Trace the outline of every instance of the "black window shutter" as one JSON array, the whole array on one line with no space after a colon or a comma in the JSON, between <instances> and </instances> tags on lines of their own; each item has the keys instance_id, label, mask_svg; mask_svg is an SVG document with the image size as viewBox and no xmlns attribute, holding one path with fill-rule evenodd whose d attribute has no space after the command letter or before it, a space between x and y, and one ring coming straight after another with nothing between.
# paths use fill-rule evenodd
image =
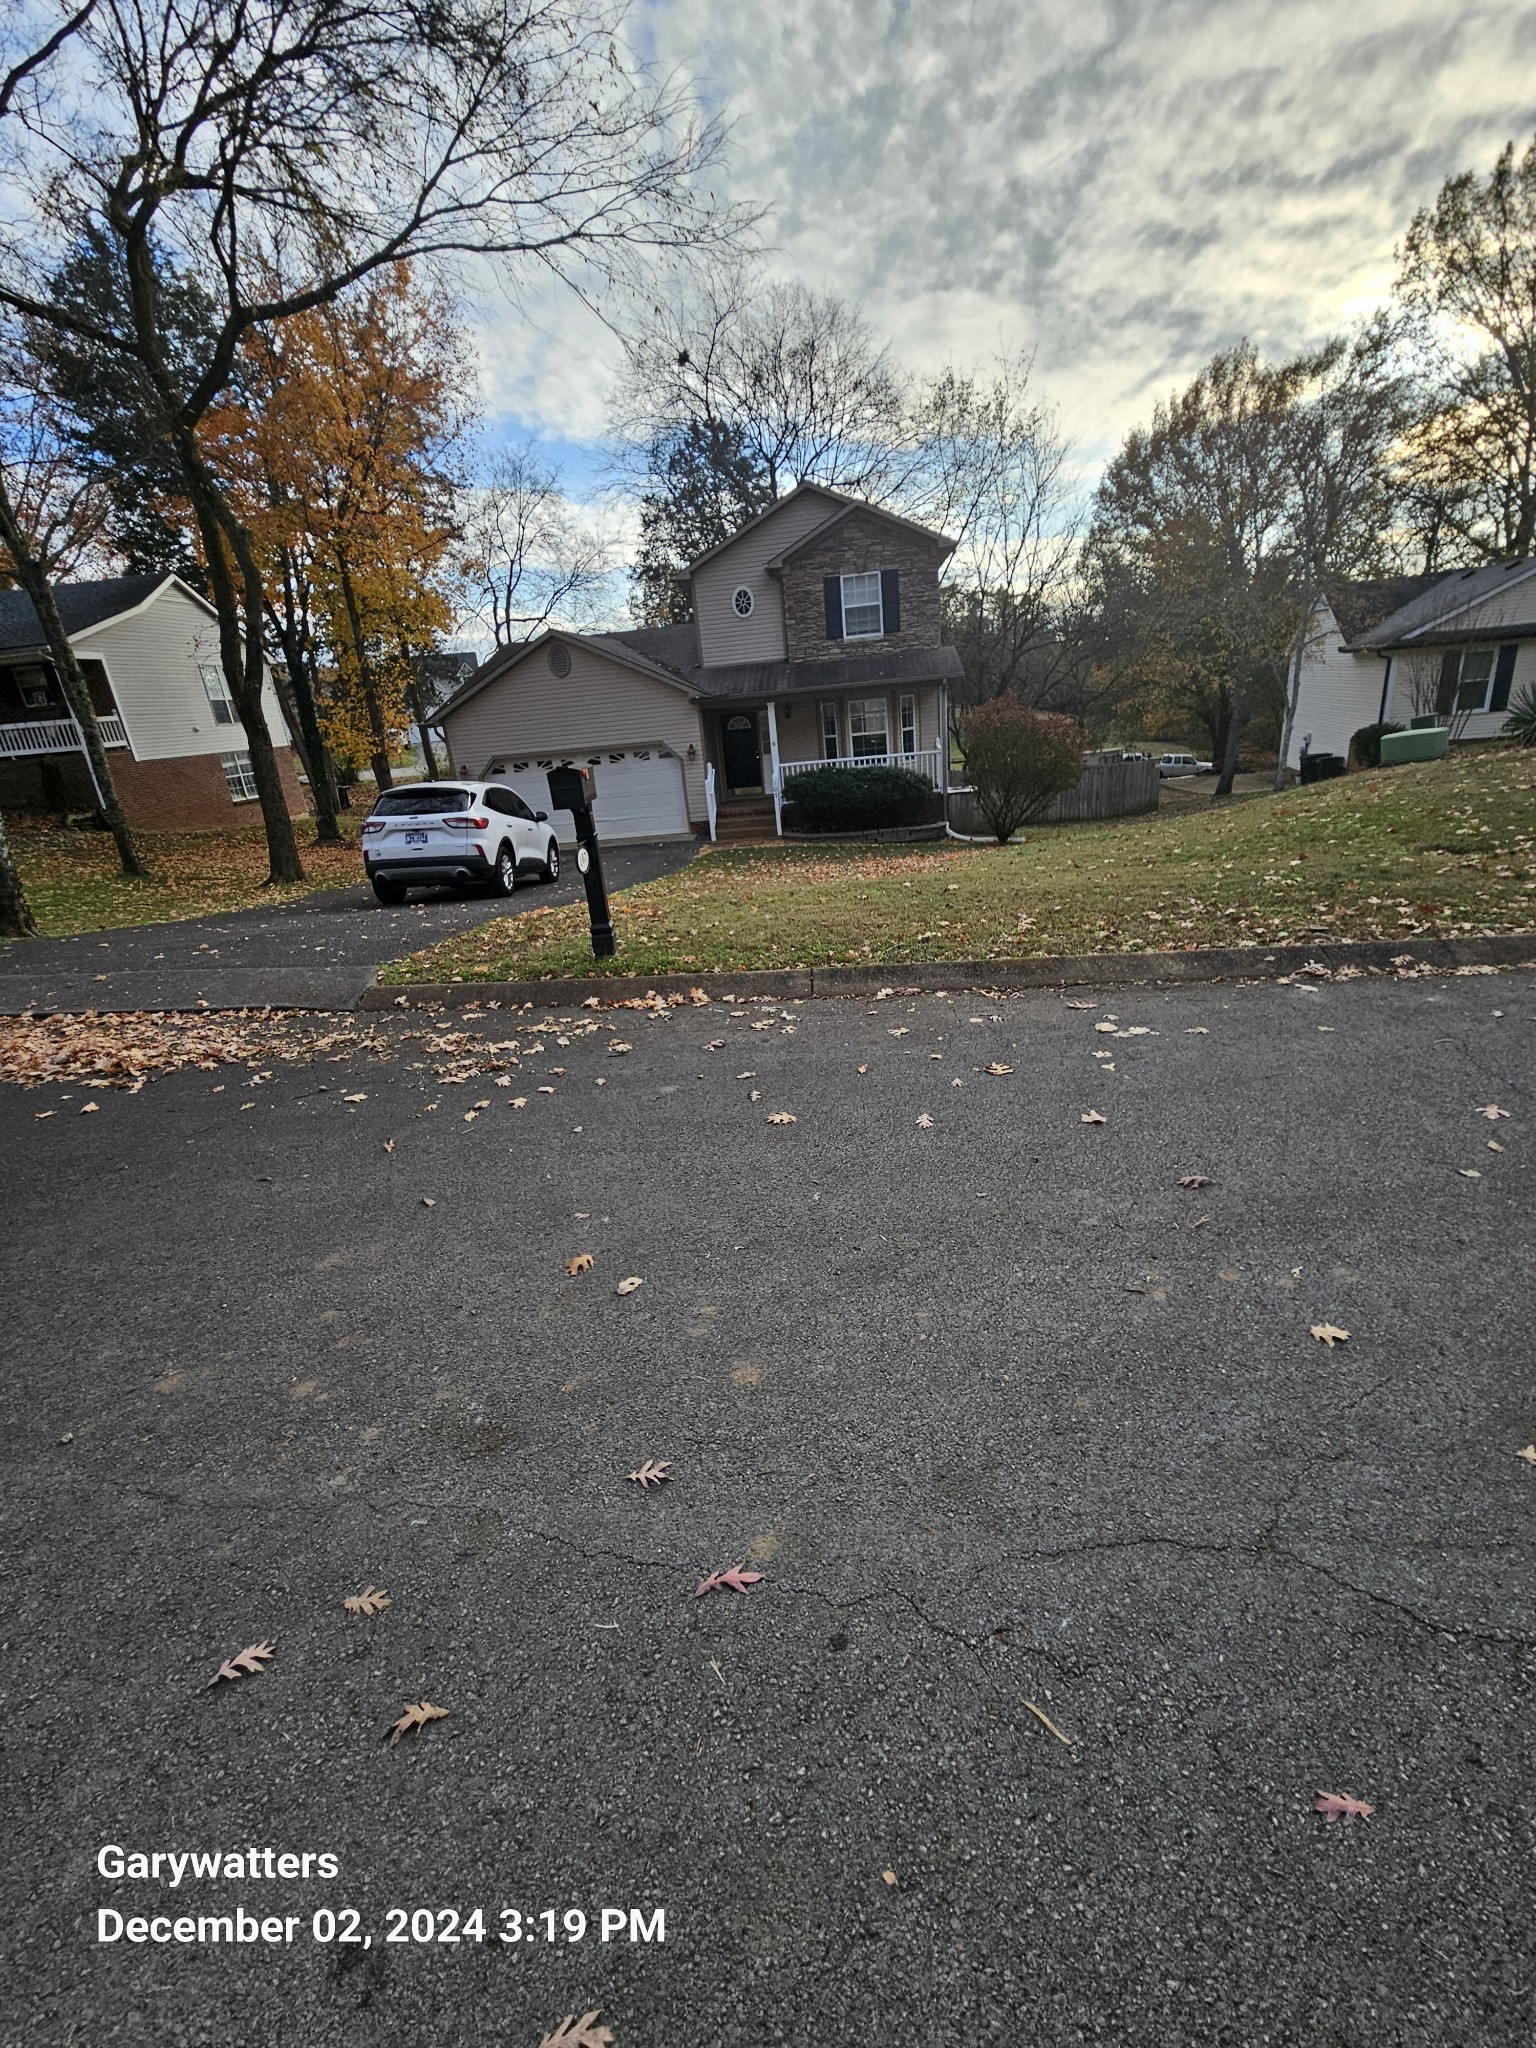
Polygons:
<instances>
[{"instance_id":1,"label":"black window shutter","mask_svg":"<svg viewBox=\"0 0 1536 2048\"><path fill-rule=\"evenodd\" d=\"M841 577L829 576L824 579L826 637L830 640L840 640L844 637L841 586Z\"/></svg>"},{"instance_id":2,"label":"black window shutter","mask_svg":"<svg viewBox=\"0 0 1536 2048\"><path fill-rule=\"evenodd\" d=\"M883 630L887 635L899 632L901 623L900 612L899 571L895 569L883 569L881 573L881 587Z\"/></svg>"},{"instance_id":3,"label":"black window shutter","mask_svg":"<svg viewBox=\"0 0 1536 2048\"><path fill-rule=\"evenodd\" d=\"M1445 650L1443 654L1436 705L1437 713L1448 713L1453 709L1459 674L1461 649L1452 647Z\"/></svg>"},{"instance_id":4,"label":"black window shutter","mask_svg":"<svg viewBox=\"0 0 1536 2048\"><path fill-rule=\"evenodd\" d=\"M1488 708L1492 711L1501 711L1508 708L1517 649L1516 644L1507 644L1499 647L1494 673L1492 694Z\"/></svg>"}]
</instances>

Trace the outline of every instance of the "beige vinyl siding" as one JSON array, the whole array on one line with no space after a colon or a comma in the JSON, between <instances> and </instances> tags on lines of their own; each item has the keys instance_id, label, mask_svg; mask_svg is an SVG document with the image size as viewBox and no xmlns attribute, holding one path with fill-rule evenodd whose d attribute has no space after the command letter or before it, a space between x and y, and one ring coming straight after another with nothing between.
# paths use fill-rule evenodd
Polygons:
<instances>
[{"instance_id":1,"label":"beige vinyl siding","mask_svg":"<svg viewBox=\"0 0 1536 2048\"><path fill-rule=\"evenodd\" d=\"M544 755L578 757L603 748L655 744L669 748L682 763L690 819L697 824L705 819L704 762L698 714L686 692L615 661L595 649L568 643L572 666L569 675L557 678L548 667L548 648L537 648L505 669L443 722L455 772L479 778L493 761Z\"/></svg>"},{"instance_id":2,"label":"beige vinyl siding","mask_svg":"<svg viewBox=\"0 0 1536 2048\"><path fill-rule=\"evenodd\" d=\"M1296 710L1286 765L1294 770L1299 766L1302 738L1311 733L1310 752L1348 755L1350 738L1356 730L1379 719L1386 664L1381 654L1352 654L1342 651L1340 630L1330 607L1320 606L1317 623L1304 657Z\"/></svg>"},{"instance_id":3,"label":"beige vinyl siding","mask_svg":"<svg viewBox=\"0 0 1536 2048\"><path fill-rule=\"evenodd\" d=\"M1512 571L1510 585L1462 612L1445 624L1443 631L1447 637L1463 633L1480 633L1515 625L1531 626L1536 623L1536 573L1516 577ZM1454 583L1449 587L1454 594Z\"/></svg>"},{"instance_id":4,"label":"beige vinyl siding","mask_svg":"<svg viewBox=\"0 0 1536 2048\"><path fill-rule=\"evenodd\" d=\"M836 502L811 491L786 500L693 575L693 597L703 663L712 667L785 659L787 651L780 584L764 566L838 510ZM743 620L731 608L735 590L743 585L754 593L754 610Z\"/></svg>"},{"instance_id":5,"label":"beige vinyl siding","mask_svg":"<svg viewBox=\"0 0 1536 2048\"><path fill-rule=\"evenodd\" d=\"M160 590L140 609L73 636L79 656L103 663L136 760L150 760L247 751L248 742L242 725L217 724L199 673L200 663L219 664L217 621L192 597L174 584ZM276 694L269 683L264 690L264 709L273 744L282 747L292 744Z\"/></svg>"}]
</instances>

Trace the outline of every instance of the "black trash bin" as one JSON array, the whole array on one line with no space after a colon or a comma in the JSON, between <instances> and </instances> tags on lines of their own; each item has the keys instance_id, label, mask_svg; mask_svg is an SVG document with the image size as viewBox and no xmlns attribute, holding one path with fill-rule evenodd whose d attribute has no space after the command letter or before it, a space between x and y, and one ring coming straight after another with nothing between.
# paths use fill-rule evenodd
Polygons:
<instances>
[{"instance_id":1,"label":"black trash bin","mask_svg":"<svg viewBox=\"0 0 1536 2048\"><path fill-rule=\"evenodd\" d=\"M1344 756L1330 753L1309 753L1301 759L1299 779L1302 784L1314 783L1346 774L1347 763Z\"/></svg>"}]
</instances>

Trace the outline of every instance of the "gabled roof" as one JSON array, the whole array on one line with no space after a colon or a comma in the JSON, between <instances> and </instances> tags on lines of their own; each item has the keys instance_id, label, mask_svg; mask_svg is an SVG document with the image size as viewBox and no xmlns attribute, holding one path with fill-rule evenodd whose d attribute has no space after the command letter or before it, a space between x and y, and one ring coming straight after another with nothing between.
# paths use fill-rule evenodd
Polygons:
<instances>
[{"instance_id":1,"label":"gabled roof","mask_svg":"<svg viewBox=\"0 0 1536 2048\"><path fill-rule=\"evenodd\" d=\"M1457 628L1457 622L1480 603L1536 576L1536 560L1524 558L1441 574L1414 596L1367 629L1348 637L1347 645L1362 650L1382 649L1469 637L1479 629ZM1506 626L1485 629L1492 637L1519 635L1521 628ZM1525 631L1536 631L1536 590L1529 591L1531 615Z\"/></svg>"},{"instance_id":2,"label":"gabled roof","mask_svg":"<svg viewBox=\"0 0 1536 2048\"><path fill-rule=\"evenodd\" d=\"M1346 642L1351 643L1443 580L1443 572L1332 584L1325 593L1337 624Z\"/></svg>"},{"instance_id":3,"label":"gabled roof","mask_svg":"<svg viewBox=\"0 0 1536 2048\"><path fill-rule=\"evenodd\" d=\"M823 486L808 482L800 482L789 492L777 499L762 512L745 522L724 539L687 564L678 579L684 581L696 570L733 545L740 538L802 496L812 494L822 497L835 507L856 502Z\"/></svg>"},{"instance_id":4,"label":"gabled roof","mask_svg":"<svg viewBox=\"0 0 1536 2048\"><path fill-rule=\"evenodd\" d=\"M141 575L54 584L53 592L67 635L72 638L142 606L167 583L180 581L169 571ZM45 647L46 635L30 598L22 589L0 590L0 650Z\"/></svg>"},{"instance_id":5,"label":"gabled roof","mask_svg":"<svg viewBox=\"0 0 1536 2048\"><path fill-rule=\"evenodd\" d=\"M947 557L958 544L944 535L871 502L843 498L838 509L827 519L793 542L779 555L769 560L765 566L769 573L776 573L803 551L820 541L839 525L858 512L868 514L901 528L908 533L931 542Z\"/></svg>"},{"instance_id":6,"label":"gabled roof","mask_svg":"<svg viewBox=\"0 0 1536 2048\"><path fill-rule=\"evenodd\" d=\"M433 714L430 722L434 724L457 709L493 681L509 673L534 651L555 641L579 648L593 648L625 667L680 690L692 698L698 693L685 676L653 659L626 642L638 636L596 633L578 634L552 627L524 642L498 648ZM692 626L682 629L654 629L662 631L685 631L692 635Z\"/></svg>"}]
</instances>

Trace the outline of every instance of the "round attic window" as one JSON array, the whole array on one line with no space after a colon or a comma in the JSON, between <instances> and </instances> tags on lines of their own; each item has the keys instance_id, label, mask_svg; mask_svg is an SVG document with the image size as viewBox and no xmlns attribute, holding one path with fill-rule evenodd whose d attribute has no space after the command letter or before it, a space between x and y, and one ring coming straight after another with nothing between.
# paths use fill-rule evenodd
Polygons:
<instances>
[{"instance_id":1,"label":"round attic window","mask_svg":"<svg viewBox=\"0 0 1536 2048\"><path fill-rule=\"evenodd\" d=\"M567 676L571 669L571 657L569 649L562 643L554 642L548 650L548 664L551 671L557 677Z\"/></svg>"},{"instance_id":2,"label":"round attic window","mask_svg":"<svg viewBox=\"0 0 1536 2048\"><path fill-rule=\"evenodd\" d=\"M738 616L745 618L750 616L754 608L754 595L751 589L742 585L735 590L732 601L734 611Z\"/></svg>"}]
</instances>

